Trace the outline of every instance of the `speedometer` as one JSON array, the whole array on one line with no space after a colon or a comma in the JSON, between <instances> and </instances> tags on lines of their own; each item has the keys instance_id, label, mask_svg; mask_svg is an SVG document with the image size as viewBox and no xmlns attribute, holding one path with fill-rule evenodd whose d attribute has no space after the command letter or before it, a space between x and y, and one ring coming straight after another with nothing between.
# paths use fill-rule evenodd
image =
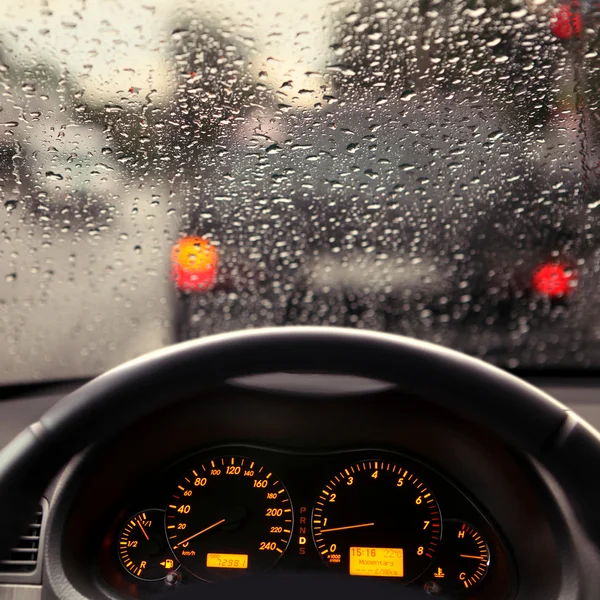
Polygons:
<instances>
[{"instance_id":1,"label":"speedometer","mask_svg":"<svg viewBox=\"0 0 600 600\"><path fill-rule=\"evenodd\" d=\"M322 560L333 569L343 571L351 575L388 577L410 582L424 572L433 559L441 538L441 519L438 504L433 494L417 476L400 465L387 461L371 460L355 463L342 470L324 487L313 509L312 522L314 540Z\"/></svg>"},{"instance_id":2,"label":"speedometer","mask_svg":"<svg viewBox=\"0 0 600 600\"><path fill-rule=\"evenodd\" d=\"M202 579L213 581L249 572L260 572L273 566L288 547L293 527L293 510L288 492L276 475L264 466L248 458L228 455L216 457L198 464L177 483L166 511L166 530L170 546L178 560L190 571Z\"/></svg>"}]
</instances>

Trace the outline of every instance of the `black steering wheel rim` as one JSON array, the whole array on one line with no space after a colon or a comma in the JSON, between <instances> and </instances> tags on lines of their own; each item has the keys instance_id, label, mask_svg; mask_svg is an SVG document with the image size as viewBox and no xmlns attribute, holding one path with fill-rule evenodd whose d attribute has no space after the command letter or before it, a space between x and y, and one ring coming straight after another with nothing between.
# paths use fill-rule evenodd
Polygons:
<instances>
[{"instance_id":1,"label":"black steering wheel rim","mask_svg":"<svg viewBox=\"0 0 600 600\"><path fill-rule=\"evenodd\" d=\"M555 477L573 502L575 512L592 542L600 548L600 483L589 475L591 469L600 467L600 439L596 431L562 405L536 388L501 370L471 357L428 343L383 333L324 327L285 327L253 330L224 334L184 343L149 354L110 371L83 386L53 407L0 452L0 551L9 547L49 483L71 457L89 445L112 436L146 414L236 377L283 371L358 375L393 383L406 391L432 400L493 433L512 447L535 458Z\"/></svg>"}]
</instances>

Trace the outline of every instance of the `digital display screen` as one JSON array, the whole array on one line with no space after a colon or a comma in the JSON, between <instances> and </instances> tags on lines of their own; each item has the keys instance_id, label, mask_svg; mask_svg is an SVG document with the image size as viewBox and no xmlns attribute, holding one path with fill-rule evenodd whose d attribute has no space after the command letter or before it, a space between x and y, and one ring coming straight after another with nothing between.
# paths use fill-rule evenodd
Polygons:
<instances>
[{"instance_id":1,"label":"digital display screen","mask_svg":"<svg viewBox=\"0 0 600 600\"><path fill-rule=\"evenodd\" d=\"M248 569L248 554L222 554L219 552L209 552L206 556L206 567L215 567L218 569Z\"/></svg>"},{"instance_id":2,"label":"digital display screen","mask_svg":"<svg viewBox=\"0 0 600 600\"><path fill-rule=\"evenodd\" d=\"M248 554L235 554L213 553L207 553L206 566L208 567L221 568L248 569Z\"/></svg>"},{"instance_id":3,"label":"digital display screen","mask_svg":"<svg viewBox=\"0 0 600 600\"><path fill-rule=\"evenodd\" d=\"M395 548L384 548L350 547L349 575L360 576L400 577L404 577L403 549Z\"/></svg>"}]
</instances>

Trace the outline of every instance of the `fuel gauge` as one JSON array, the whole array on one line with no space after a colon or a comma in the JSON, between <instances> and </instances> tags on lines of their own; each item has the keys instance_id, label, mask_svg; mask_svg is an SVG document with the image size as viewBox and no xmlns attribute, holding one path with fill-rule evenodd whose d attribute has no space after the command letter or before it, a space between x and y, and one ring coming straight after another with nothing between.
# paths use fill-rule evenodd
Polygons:
<instances>
[{"instance_id":1,"label":"fuel gauge","mask_svg":"<svg viewBox=\"0 0 600 600\"><path fill-rule=\"evenodd\" d=\"M481 534L473 527L465 522L451 519L444 522L444 533L440 551L434 564L432 575L432 581L428 582L432 589L440 589L444 592L451 591L468 590L483 580L487 573L490 562L490 556L488 546Z\"/></svg>"},{"instance_id":2,"label":"fuel gauge","mask_svg":"<svg viewBox=\"0 0 600 600\"><path fill-rule=\"evenodd\" d=\"M169 547L165 534L164 521L164 511L159 509L150 509L133 515L124 526L119 537L119 557L124 568L132 575L140 579L148 581L156 581L164 578L180 566Z\"/></svg>"}]
</instances>

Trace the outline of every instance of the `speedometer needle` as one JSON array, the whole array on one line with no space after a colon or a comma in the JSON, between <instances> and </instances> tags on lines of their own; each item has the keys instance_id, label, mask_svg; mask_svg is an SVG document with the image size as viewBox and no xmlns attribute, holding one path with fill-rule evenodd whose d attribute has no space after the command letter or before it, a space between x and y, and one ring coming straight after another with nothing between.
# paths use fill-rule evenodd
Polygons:
<instances>
[{"instance_id":1,"label":"speedometer needle","mask_svg":"<svg viewBox=\"0 0 600 600\"><path fill-rule=\"evenodd\" d=\"M333 528L324 529L320 530L320 533L330 532L343 530L359 528L371 526L374 526L375 522L371 522L371 523L360 524L348 526Z\"/></svg>"},{"instance_id":2,"label":"speedometer needle","mask_svg":"<svg viewBox=\"0 0 600 600\"><path fill-rule=\"evenodd\" d=\"M461 554L460 557L467 558L475 559L480 560L484 560L484 557L480 556L464 555Z\"/></svg>"},{"instance_id":3,"label":"speedometer needle","mask_svg":"<svg viewBox=\"0 0 600 600\"><path fill-rule=\"evenodd\" d=\"M221 519L221 520L209 526L193 535L182 541L173 547L173 549L176 549L183 544L212 529L225 522L225 519Z\"/></svg>"}]
</instances>

